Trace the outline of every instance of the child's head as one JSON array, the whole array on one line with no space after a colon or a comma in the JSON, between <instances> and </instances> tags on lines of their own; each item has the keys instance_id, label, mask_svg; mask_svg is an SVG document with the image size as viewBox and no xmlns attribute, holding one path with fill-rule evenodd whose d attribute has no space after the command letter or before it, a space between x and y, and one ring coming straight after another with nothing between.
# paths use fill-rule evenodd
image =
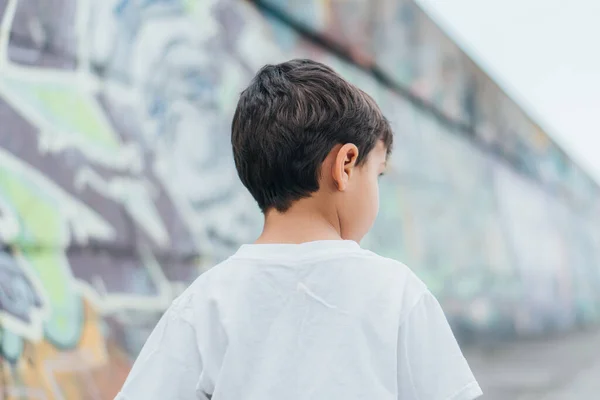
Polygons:
<instances>
[{"instance_id":1,"label":"child's head","mask_svg":"<svg viewBox=\"0 0 600 400\"><path fill-rule=\"evenodd\" d=\"M235 162L240 178L265 214L272 212L284 213L300 202L317 199L323 207L336 212L343 239L360 240L372 225L378 210L378 177L383 173L393 138L389 124L372 98L342 78L329 67L311 60L293 60L277 65L267 65L259 71L247 89L242 92L232 123L232 143Z\"/></svg>"}]
</instances>

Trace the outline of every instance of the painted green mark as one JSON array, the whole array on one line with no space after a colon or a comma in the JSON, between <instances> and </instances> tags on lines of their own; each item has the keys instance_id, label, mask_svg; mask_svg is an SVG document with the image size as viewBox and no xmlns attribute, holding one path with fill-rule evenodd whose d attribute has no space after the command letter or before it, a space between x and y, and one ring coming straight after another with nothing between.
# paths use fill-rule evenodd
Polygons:
<instances>
[{"instance_id":1,"label":"painted green mark","mask_svg":"<svg viewBox=\"0 0 600 400\"><path fill-rule=\"evenodd\" d=\"M33 84L8 80L4 84L10 89L12 95L23 98L27 103L32 105L51 123L63 129L62 135L81 135L76 139L83 139L91 145L107 150L117 150L120 146L119 139L114 131L101 114L92 100L78 92L76 88L54 84Z\"/></svg>"},{"instance_id":2,"label":"painted green mark","mask_svg":"<svg viewBox=\"0 0 600 400\"><path fill-rule=\"evenodd\" d=\"M0 192L6 200L17 213L21 227L19 234L15 241L16 246L27 246L33 244L54 247L61 244L61 237L65 237L65 225L62 220L57 206L30 182L0 165Z\"/></svg>"},{"instance_id":3,"label":"painted green mark","mask_svg":"<svg viewBox=\"0 0 600 400\"><path fill-rule=\"evenodd\" d=\"M14 333L7 331L3 329L0 344L1 348L0 351L0 355L1 355L12 362L16 362L21 354L23 350L23 339Z\"/></svg>"},{"instance_id":4,"label":"painted green mark","mask_svg":"<svg viewBox=\"0 0 600 400\"><path fill-rule=\"evenodd\" d=\"M57 345L67 348L75 345L81 332L83 310L80 297L75 290L68 262L62 250L56 250L63 244L61 239L66 233L67 225L60 211L56 200L49 197L42 192L30 181L25 178L14 173L0 164L0 194L9 205L18 213L21 228L15 244L18 249L22 248L22 254L42 283L50 306L50 315L44 326L47 338ZM30 246L35 243L35 247Z\"/></svg>"},{"instance_id":5,"label":"painted green mark","mask_svg":"<svg viewBox=\"0 0 600 400\"><path fill-rule=\"evenodd\" d=\"M200 2L196 0L184 0L183 2L183 6L186 13L187 14L193 14L193 13L200 4L202 2Z\"/></svg>"},{"instance_id":6,"label":"painted green mark","mask_svg":"<svg viewBox=\"0 0 600 400\"><path fill-rule=\"evenodd\" d=\"M29 251L25 250L23 254L41 280L49 301L50 309L50 318L44 323L45 337L59 348L72 348L78 343L83 327L83 305L81 297L75 289L67 258L63 252L49 252Z\"/></svg>"},{"instance_id":7,"label":"painted green mark","mask_svg":"<svg viewBox=\"0 0 600 400\"><path fill-rule=\"evenodd\" d=\"M36 96L45 104L48 110L49 114L55 115L55 118L60 119L70 128L77 132L86 136L89 140L98 145L109 148L118 148L119 144L113 131L100 118L96 109L84 98L76 92L49 87L38 86L35 91Z\"/></svg>"}]
</instances>

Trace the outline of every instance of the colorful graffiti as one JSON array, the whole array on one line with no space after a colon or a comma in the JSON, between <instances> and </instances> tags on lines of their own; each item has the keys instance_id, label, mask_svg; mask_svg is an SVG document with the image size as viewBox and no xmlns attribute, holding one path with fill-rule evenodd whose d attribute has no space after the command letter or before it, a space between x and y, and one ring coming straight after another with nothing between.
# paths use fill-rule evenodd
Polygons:
<instances>
[{"instance_id":1,"label":"colorful graffiti","mask_svg":"<svg viewBox=\"0 0 600 400\"><path fill-rule=\"evenodd\" d=\"M256 236L262 223L259 211L236 177L229 144L229 125L238 94L260 65L296 57L311 57L329 64L376 99L392 121L398 138L390 173L382 185L382 214L364 245L410 264L440 298L458 333L489 332L526 334L599 321L600 301L600 212L597 187L560 152L535 125L516 115L521 112L408 0L303 2L269 1L330 39L350 44L355 66L307 40L276 17L262 13L252 2L225 0L0 0L0 399L110 399L116 393L143 342L166 307L194 278ZM359 68L377 63L400 83L444 112L447 116L471 123L482 140L511 142L488 152L385 86ZM505 140L506 130L535 132L522 141ZM500 119L526 122L510 127L500 125ZM514 158L508 150L519 149L525 156ZM366 12L348 15L356 6Z\"/></svg>"},{"instance_id":2,"label":"colorful graffiti","mask_svg":"<svg viewBox=\"0 0 600 400\"><path fill-rule=\"evenodd\" d=\"M160 316L175 296L207 267L228 256L240 243L250 240L260 228L260 215L236 178L228 144L228 124L237 93L258 66L235 54L237 37L228 37L246 10L221 3L203 4L184 1L4 1L0 1L0 121L0 283L0 392L3 398L101 399L113 397L127 373L133 357Z\"/></svg>"}]
</instances>

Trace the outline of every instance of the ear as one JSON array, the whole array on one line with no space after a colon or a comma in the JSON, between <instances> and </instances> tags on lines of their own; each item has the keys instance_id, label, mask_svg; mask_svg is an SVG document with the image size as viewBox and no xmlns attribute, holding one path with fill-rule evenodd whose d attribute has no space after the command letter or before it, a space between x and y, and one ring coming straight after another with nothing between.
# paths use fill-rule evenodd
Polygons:
<instances>
[{"instance_id":1,"label":"ear","mask_svg":"<svg viewBox=\"0 0 600 400\"><path fill-rule=\"evenodd\" d=\"M332 176L338 190L342 191L346 190L350 178L355 168L359 152L357 146L351 143L343 145L337 152L333 166Z\"/></svg>"}]
</instances>

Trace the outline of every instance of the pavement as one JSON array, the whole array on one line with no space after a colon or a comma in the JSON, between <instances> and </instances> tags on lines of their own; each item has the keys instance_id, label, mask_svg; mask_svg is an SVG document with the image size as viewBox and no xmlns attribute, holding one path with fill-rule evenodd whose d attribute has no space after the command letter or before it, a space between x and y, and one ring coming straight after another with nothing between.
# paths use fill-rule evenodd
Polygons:
<instances>
[{"instance_id":1,"label":"pavement","mask_svg":"<svg viewBox=\"0 0 600 400\"><path fill-rule=\"evenodd\" d=\"M484 347L467 347L462 350L484 392L483 400L600 400L600 330L572 333L561 337L529 340Z\"/></svg>"}]
</instances>

